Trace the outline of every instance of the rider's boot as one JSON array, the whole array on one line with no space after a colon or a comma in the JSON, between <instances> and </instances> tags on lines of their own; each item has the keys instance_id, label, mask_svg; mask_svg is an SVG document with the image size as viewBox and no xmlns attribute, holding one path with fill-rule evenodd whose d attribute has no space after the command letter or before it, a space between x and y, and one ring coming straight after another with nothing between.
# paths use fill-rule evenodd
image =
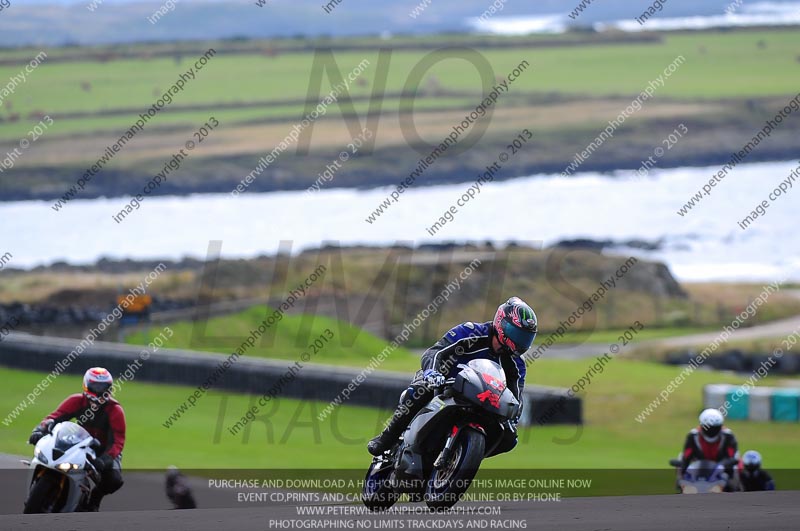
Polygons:
<instances>
[{"instance_id":1,"label":"rider's boot","mask_svg":"<svg viewBox=\"0 0 800 531\"><path fill-rule=\"evenodd\" d=\"M92 493L88 503L87 510L89 512L98 512L102 500L105 494L100 493L96 488Z\"/></svg>"},{"instance_id":2,"label":"rider's boot","mask_svg":"<svg viewBox=\"0 0 800 531\"><path fill-rule=\"evenodd\" d=\"M424 406L430 398L427 388L419 386L413 386L401 396L400 403L391 418L388 424L380 434L369 441L367 447L369 453L374 456L379 456L391 448L395 443L414 417ZM409 394L410 398L406 399Z\"/></svg>"},{"instance_id":3,"label":"rider's boot","mask_svg":"<svg viewBox=\"0 0 800 531\"><path fill-rule=\"evenodd\" d=\"M367 447L369 453L374 456L379 456L391 448L406 428L410 419L406 419L404 413L395 411L389 423L381 433L369 441Z\"/></svg>"}]
</instances>

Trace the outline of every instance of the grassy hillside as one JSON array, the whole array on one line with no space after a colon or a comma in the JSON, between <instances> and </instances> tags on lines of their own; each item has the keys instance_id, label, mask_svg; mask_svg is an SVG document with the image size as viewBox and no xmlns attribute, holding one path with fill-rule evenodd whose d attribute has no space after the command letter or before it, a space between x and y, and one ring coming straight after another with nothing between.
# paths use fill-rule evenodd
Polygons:
<instances>
[{"instance_id":1,"label":"grassy hillside","mask_svg":"<svg viewBox=\"0 0 800 531\"><path fill-rule=\"evenodd\" d=\"M394 248L333 248L306 251L297 255L220 261L213 283L203 279L209 272L201 262L168 263L168 268L151 287L152 296L202 305L222 301L270 301L274 307L287 297L288 290L304 281L308 273L325 264L327 271L292 312L318 315L315 330L332 318L371 330L380 337L393 338L477 257L482 262L440 308L412 333L407 346L427 347L456 322L489 320L500 301L517 294L530 302L538 312L542 337L556 329L626 262L627 258L584 250L510 248L501 250L477 245L458 249ZM706 329L719 330L741 312L764 288L756 284L678 284L662 264L640 261L573 326L563 341L606 342L614 331L627 329L637 319L645 325L641 338L667 337ZM59 267L27 272L4 270L0 291L0 303L21 302L40 305L84 305L110 309L115 294L137 284L154 266L146 263L106 263L99 267ZM268 314L263 306L236 316L211 319L206 335L245 339L249 330ZM747 326L799 314L800 302L788 286L773 294ZM175 347L190 348L190 325L178 324ZM300 318L286 320L286 337L293 342ZM350 361L352 351L329 356ZM364 351L373 355L381 349L370 343ZM233 340L223 348L236 347Z\"/></svg>"},{"instance_id":2,"label":"grassy hillside","mask_svg":"<svg viewBox=\"0 0 800 531\"><path fill-rule=\"evenodd\" d=\"M174 54L165 56L165 45L138 45L123 49L127 56L76 49L51 51L54 57L29 75L24 88L7 97L0 112L0 149L11 149L47 113L55 122L1 180L0 190L5 198L57 197L112 143L194 62L206 45L218 52L175 99L81 192L83 197L130 194L212 115L222 124L182 168L180 178L156 193L227 192L256 166L259 158L274 148L303 116L314 56L310 51L283 52L263 44L259 50L234 42L193 43L191 52L176 44ZM681 122L692 131L692 142L684 142L660 162L664 166L721 162L794 94L800 77L796 49L800 31L790 28L778 30L664 34L654 41L541 47L509 38L509 49L474 43L499 80L525 59L531 66L500 99L484 139L467 156L442 158L417 184L458 180L478 169L524 127L537 134L529 148L506 168L506 178L526 173L561 171L576 152L581 150L680 54L687 60L656 94L583 169L632 168ZM421 137L436 144L482 99L479 73L471 63L455 58L434 63L417 85L405 85L411 71L431 50L401 48L391 54L373 155L354 158L337 176L332 186L386 185L414 166L419 153L407 145L410 132L408 115L409 91L416 91L414 120ZM354 135L342 120L342 108L333 104L315 126L308 156L298 156L290 148L249 191L305 188ZM345 39L337 44L366 47L362 50L337 50L333 57L344 76L365 59L370 63L349 89L362 125L381 66L376 47ZM790 158L796 153L792 123L787 123L751 159ZM21 64L3 64L0 78L18 74ZM331 89L326 75L318 95L312 95L311 107ZM446 45L448 37L436 37L435 44Z\"/></svg>"},{"instance_id":3,"label":"grassy hillside","mask_svg":"<svg viewBox=\"0 0 800 531\"><path fill-rule=\"evenodd\" d=\"M327 328L333 332L334 338L312 357L313 362L331 365L360 366L366 364L386 347L387 342L349 324L323 316L289 315L268 329L264 337L264 344L257 342L255 347L248 350L247 355L275 359L298 360L303 352L308 350L308 344L321 335ZM235 350L241 343L274 310L261 307L254 307L246 311L226 316L209 319L205 335L197 331L193 322L179 322L169 324L174 333L165 346L169 348L191 349L222 353L229 353ZM381 368L388 370L404 370L419 365L419 357L403 348L398 348ZM146 345L162 331L161 325L150 330L134 333L126 338L126 343Z\"/></svg>"},{"instance_id":4,"label":"grassy hillside","mask_svg":"<svg viewBox=\"0 0 800 531\"><path fill-rule=\"evenodd\" d=\"M768 97L796 94L798 74L797 49L800 30L792 28L755 31L708 32L664 35L662 43L639 43L614 45L541 48L479 49L497 75L504 75L525 59L531 62L537 73L515 80L514 92L535 93L557 93L596 97L637 93L680 54L688 60L659 92L663 97L690 98ZM31 75L24 92L5 99L13 103L13 111L24 115L39 109L52 114L88 112L111 113L121 109L131 109L127 116L135 116L134 108L146 107L173 83L179 74L189 69L197 57L186 52L164 57L44 63ZM314 58L314 53L226 54L227 43L208 43L218 52L176 98L175 106L294 100L305 99ZM433 66L422 80L436 79L437 86L445 90L481 93L475 66L464 60L448 59L447 53L439 53L430 60L446 59ZM350 72L365 58L370 63L363 75L364 83L354 83L350 90L351 96L369 96L379 61L377 51L337 51L334 56L342 75ZM411 71L430 51L424 50L392 52L386 87L387 93L398 93L403 89ZM272 116L296 116L294 109L257 112L260 118ZM19 65L0 66L0 79L19 73ZM332 88L324 77L323 94ZM580 79L591 79L591 83L575 83ZM392 41L384 41L391 48Z\"/></svg>"}]
</instances>

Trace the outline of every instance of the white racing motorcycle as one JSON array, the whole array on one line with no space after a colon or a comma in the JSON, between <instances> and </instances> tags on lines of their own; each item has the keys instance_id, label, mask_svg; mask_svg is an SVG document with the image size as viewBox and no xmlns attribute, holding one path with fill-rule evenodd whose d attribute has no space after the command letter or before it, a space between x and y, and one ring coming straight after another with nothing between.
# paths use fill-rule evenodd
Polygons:
<instances>
[{"instance_id":1,"label":"white racing motorcycle","mask_svg":"<svg viewBox=\"0 0 800 531\"><path fill-rule=\"evenodd\" d=\"M100 446L100 442L89 434L84 428L72 422L63 422L56 425L51 431L37 442L34 451L34 458L30 461L21 461L29 467L29 490L23 513L62 513L87 511L90 497L100 480L100 476L94 465L97 450Z\"/></svg>"}]
</instances>

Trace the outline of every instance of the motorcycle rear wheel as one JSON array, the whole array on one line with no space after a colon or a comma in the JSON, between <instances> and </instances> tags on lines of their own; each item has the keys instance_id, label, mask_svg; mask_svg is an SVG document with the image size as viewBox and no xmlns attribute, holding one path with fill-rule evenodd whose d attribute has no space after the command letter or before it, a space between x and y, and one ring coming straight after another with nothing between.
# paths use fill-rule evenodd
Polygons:
<instances>
[{"instance_id":1,"label":"motorcycle rear wheel","mask_svg":"<svg viewBox=\"0 0 800 531\"><path fill-rule=\"evenodd\" d=\"M485 436L477 430L466 428L458 437L449 461L445 467L433 471L428 479L424 496L425 503L430 509L437 510L448 509L454 506L462 497L468 489L479 468L485 454Z\"/></svg>"}]
</instances>

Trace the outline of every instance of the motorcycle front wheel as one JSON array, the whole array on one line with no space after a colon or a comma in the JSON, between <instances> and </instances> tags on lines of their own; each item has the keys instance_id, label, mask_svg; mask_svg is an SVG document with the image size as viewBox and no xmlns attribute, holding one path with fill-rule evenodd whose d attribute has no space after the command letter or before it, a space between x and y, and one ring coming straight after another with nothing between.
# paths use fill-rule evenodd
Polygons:
<instances>
[{"instance_id":1,"label":"motorcycle front wheel","mask_svg":"<svg viewBox=\"0 0 800 531\"><path fill-rule=\"evenodd\" d=\"M55 499L58 493L61 479L57 479L53 474L45 473L34 480L25 503L23 513L26 514L33 514L53 512L53 506L57 500Z\"/></svg>"},{"instance_id":2,"label":"motorcycle front wheel","mask_svg":"<svg viewBox=\"0 0 800 531\"><path fill-rule=\"evenodd\" d=\"M394 489L392 478L393 468L383 463L373 461L367 472L362 492L362 501L369 510L374 512L387 510L393 506L400 498L400 494Z\"/></svg>"},{"instance_id":3,"label":"motorcycle front wheel","mask_svg":"<svg viewBox=\"0 0 800 531\"><path fill-rule=\"evenodd\" d=\"M485 453L485 436L476 430L467 428L458 436L449 460L439 469L434 470L428 479L424 496L425 503L431 509L437 510L448 509L455 505L461 499L468 489L479 468Z\"/></svg>"}]
</instances>

